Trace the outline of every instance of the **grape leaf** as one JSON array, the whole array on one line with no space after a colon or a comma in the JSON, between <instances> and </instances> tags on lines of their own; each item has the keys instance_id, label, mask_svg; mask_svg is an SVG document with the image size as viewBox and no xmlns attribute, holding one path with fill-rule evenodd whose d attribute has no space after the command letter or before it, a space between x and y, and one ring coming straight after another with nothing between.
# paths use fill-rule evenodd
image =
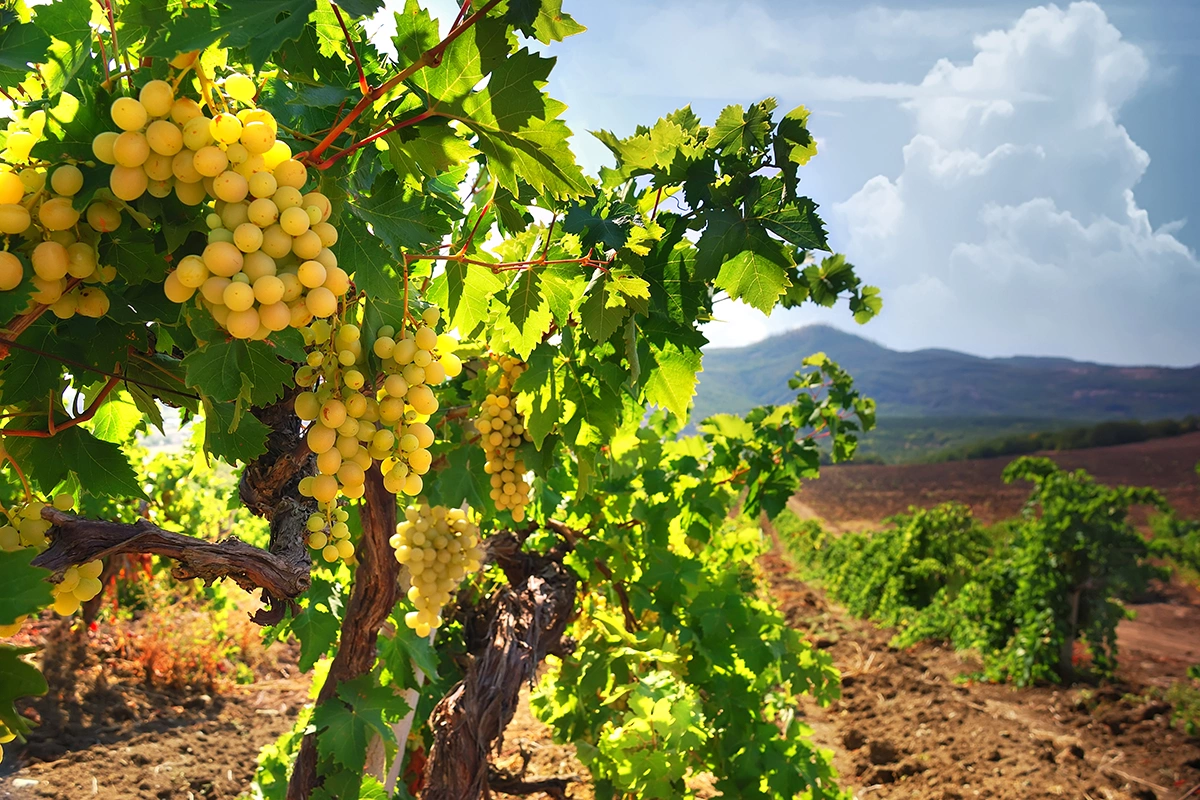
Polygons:
<instances>
[{"instance_id":1,"label":"grape leaf","mask_svg":"<svg viewBox=\"0 0 1200 800\"><path fill-rule=\"evenodd\" d=\"M235 403L215 403L205 400L204 404L205 416L205 449L212 455L232 464L238 461L248 462L266 452L266 440L271 429L251 414L242 413Z\"/></svg>"},{"instance_id":2,"label":"grape leaf","mask_svg":"<svg viewBox=\"0 0 1200 800\"><path fill-rule=\"evenodd\" d=\"M717 287L725 290L731 298L741 300L768 315L789 284L786 273L777 256L777 248L766 242L762 252L747 248L724 263L714 283Z\"/></svg>"},{"instance_id":3,"label":"grape leaf","mask_svg":"<svg viewBox=\"0 0 1200 800\"><path fill-rule=\"evenodd\" d=\"M443 218L435 214L417 193L400 181L395 173L387 173L375 181L373 192L370 196L351 196L347 201L347 205L355 215L371 226L372 232L390 247L394 259L400 259L406 250L420 250L437 243L444 234L449 232L449 227Z\"/></svg>"},{"instance_id":4,"label":"grape leaf","mask_svg":"<svg viewBox=\"0 0 1200 800\"><path fill-rule=\"evenodd\" d=\"M220 402L243 401L256 406L268 405L282 396L285 387L291 383L293 375L291 366L279 359L274 348L262 341L230 340L210 342L205 348L193 352L183 359L188 385L197 388L206 396Z\"/></svg>"},{"instance_id":5,"label":"grape leaf","mask_svg":"<svg viewBox=\"0 0 1200 800\"><path fill-rule=\"evenodd\" d=\"M122 279L133 285L147 282L160 283L166 278L168 264L164 257L156 251L153 235L147 229L123 227L106 236L101 248L101 263L116 266Z\"/></svg>"},{"instance_id":6,"label":"grape leaf","mask_svg":"<svg viewBox=\"0 0 1200 800\"><path fill-rule=\"evenodd\" d=\"M739 153L764 146L772 127L771 113L777 105L772 98L753 105L746 111L739 105L731 105L722 110L705 143L707 148L723 153Z\"/></svg>"},{"instance_id":7,"label":"grape leaf","mask_svg":"<svg viewBox=\"0 0 1200 800\"><path fill-rule=\"evenodd\" d=\"M6 577L0 584L0 625L9 625L22 616L34 614L53 603L52 585L45 580L53 574L48 570L31 566L30 561L39 553L31 548L25 548L10 552L0 551L0 573Z\"/></svg>"},{"instance_id":8,"label":"grape leaf","mask_svg":"<svg viewBox=\"0 0 1200 800\"><path fill-rule=\"evenodd\" d=\"M20 648L5 644L0 644L0 722L10 731L23 735L30 731L29 723L15 710L14 702L23 697L44 695L48 690L48 685L43 675L38 669L22 660L21 656L36 652L36 648L28 647Z\"/></svg>"},{"instance_id":9,"label":"grape leaf","mask_svg":"<svg viewBox=\"0 0 1200 800\"><path fill-rule=\"evenodd\" d=\"M491 298L504 289L504 283L499 277L486 268L470 265L464 262L447 261L443 274L434 279L426 297L445 310L447 322L451 328L457 328L464 336L472 333L479 324L486 319Z\"/></svg>"},{"instance_id":10,"label":"grape leaf","mask_svg":"<svg viewBox=\"0 0 1200 800\"><path fill-rule=\"evenodd\" d=\"M334 584L319 579L314 581L308 593L310 600L308 607L292 620L291 628L300 642L299 668L304 672L311 670L318 660L329 652L332 646L337 642L340 623L339 612L342 606L340 597L334 590Z\"/></svg>"},{"instance_id":11,"label":"grape leaf","mask_svg":"<svg viewBox=\"0 0 1200 800\"><path fill-rule=\"evenodd\" d=\"M383 0L337 0L336 5L344 11L353 16L360 17L367 17L371 16L385 4Z\"/></svg>"},{"instance_id":12,"label":"grape leaf","mask_svg":"<svg viewBox=\"0 0 1200 800\"><path fill-rule=\"evenodd\" d=\"M55 97L63 91L71 80L88 60L92 36L91 26L92 4L87 0L58 0L50 4L38 6L33 22L53 39L40 72L47 85L49 97Z\"/></svg>"},{"instance_id":13,"label":"grape leaf","mask_svg":"<svg viewBox=\"0 0 1200 800\"><path fill-rule=\"evenodd\" d=\"M29 65L42 62L47 50L51 44L51 39L34 23L18 23L9 24L0 35L0 87L7 88L15 87L24 80L29 70Z\"/></svg>"},{"instance_id":14,"label":"grape leaf","mask_svg":"<svg viewBox=\"0 0 1200 800\"><path fill-rule=\"evenodd\" d=\"M703 365L701 347L705 341L703 336L689 327L668 322L660 317L655 317L643 324L643 332L649 342L650 363L644 365L646 372L644 391L646 401L663 407L682 420L686 420L695 390L697 375Z\"/></svg>"},{"instance_id":15,"label":"grape leaf","mask_svg":"<svg viewBox=\"0 0 1200 800\"><path fill-rule=\"evenodd\" d=\"M562 413L562 405L560 399L560 384L557 378L555 365L557 350L551 344L545 343L538 346L527 360L527 368L514 385L514 389L518 392L517 407L524 417L526 427L536 447L540 449L545 438L557 424Z\"/></svg>"},{"instance_id":16,"label":"grape leaf","mask_svg":"<svg viewBox=\"0 0 1200 800\"><path fill-rule=\"evenodd\" d=\"M562 11L562 0L511 0L506 18L515 28L545 44L549 44L554 41L561 41L570 36L584 32L586 27L578 23L568 14Z\"/></svg>"},{"instance_id":17,"label":"grape leaf","mask_svg":"<svg viewBox=\"0 0 1200 800\"><path fill-rule=\"evenodd\" d=\"M72 472L83 477L84 490L96 496L143 498L144 494L137 476L120 447L116 444L98 439L78 424L59 431L53 436L46 438L23 437L6 441L6 445L26 471L45 491L49 491Z\"/></svg>"},{"instance_id":18,"label":"grape leaf","mask_svg":"<svg viewBox=\"0 0 1200 800\"><path fill-rule=\"evenodd\" d=\"M50 395L62 386L62 364L51 356L58 355L58 348L63 342L56 334L55 326L45 321L39 321L27 330L20 339L21 344L28 346L29 350L14 347L2 364L0 395L6 404L29 401L39 401L48 402Z\"/></svg>"},{"instance_id":19,"label":"grape leaf","mask_svg":"<svg viewBox=\"0 0 1200 800\"><path fill-rule=\"evenodd\" d=\"M408 704L389 687L375 686L372 675L364 675L339 685L336 699L332 698L316 708L311 721L317 731L318 752L322 758L329 758L353 772L361 772L365 761L367 744L372 733L376 733L387 742L394 741L394 736L386 720L404 715L398 711L408 712Z\"/></svg>"},{"instance_id":20,"label":"grape leaf","mask_svg":"<svg viewBox=\"0 0 1200 800\"><path fill-rule=\"evenodd\" d=\"M215 17L208 8L194 8L186 9L164 26L160 34L145 50L145 55L171 57L178 53L204 49L221 40L226 47L245 48L252 64L257 68L263 65L271 55L287 42L300 37L310 16L316 8L316 0L256 0L256 2L228 2L228 8L222 8Z\"/></svg>"},{"instance_id":21,"label":"grape leaf","mask_svg":"<svg viewBox=\"0 0 1200 800\"><path fill-rule=\"evenodd\" d=\"M142 420L142 413L131 400L127 401L112 395L101 405L89 424L90 430L99 439L120 445L127 442Z\"/></svg>"},{"instance_id":22,"label":"grape leaf","mask_svg":"<svg viewBox=\"0 0 1200 800\"><path fill-rule=\"evenodd\" d=\"M627 308L621 305L609 306L606 301L606 292L603 284L598 283L592 288L580 309L580 317L586 332L597 343L606 342L620 326L629 312Z\"/></svg>"},{"instance_id":23,"label":"grape leaf","mask_svg":"<svg viewBox=\"0 0 1200 800\"><path fill-rule=\"evenodd\" d=\"M365 223L355 214L343 214L338 223L338 240L334 247L339 263L353 273L356 286L370 296L383 299L399 299L401 282L391 266L395 260L380 240L369 231Z\"/></svg>"},{"instance_id":24,"label":"grape leaf","mask_svg":"<svg viewBox=\"0 0 1200 800\"><path fill-rule=\"evenodd\" d=\"M464 446L451 450L447 457L447 468L437 472L437 480L434 486L436 497L431 497L430 502L449 507L459 507L464 500L474 508L483 508L486 504L486 498L490 487L486 488L482 480L483 470L483 453L479 448Z\"/></svg>"},{"instance_id":25,"label":"grape leaf","mask_svg":"<svg viewBox=\"0 0 1200 800\"><path fill-rule=\"evenodd\" d=\"M817 145L807 128L809 112L805 106L798 106L781 119L774 136L773 144L776 165L780 168L788 198L796 196L798 167L806 165L817 152Z\"/></svg>"},{"instance_id":26,"label":"grape leaf","mask_svg":"<svg viewBox=\"0 0 1200 800\"><path fill-rule=\"evenodd\" d=\"M516 327L523 328L529 319L545 302L540 291L540 277L535 269L525 269L514 283L510 291L507 304L508 317Z\"/></svg>"}]
</instances>

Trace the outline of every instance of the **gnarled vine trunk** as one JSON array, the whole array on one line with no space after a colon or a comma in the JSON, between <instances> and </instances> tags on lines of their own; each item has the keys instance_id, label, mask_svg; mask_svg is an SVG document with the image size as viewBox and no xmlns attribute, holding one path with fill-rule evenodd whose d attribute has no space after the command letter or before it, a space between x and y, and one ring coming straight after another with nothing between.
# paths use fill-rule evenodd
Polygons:
<instances>
[{"instance_id":1,"label":"gnarled vine trunk","mask_svg":"<svg viewBox=\"0 0 1200 800\"><path fill-rule=\"evenodd\" d=\"M487 796L490 752L501 738L516 709L521 686L532 679L548 652L565 655L571 645L562 636L574 612L577 581L574 573L562 564L563 551L556 549L545 557L521 552L521 539L509 532L489 539L489 554L505 571L510 582L473 610L467 626L471 658L464 677L436 706L429 722L434 739L425 772L424 800L473 800Z\"/></svg>"}]
</instances>

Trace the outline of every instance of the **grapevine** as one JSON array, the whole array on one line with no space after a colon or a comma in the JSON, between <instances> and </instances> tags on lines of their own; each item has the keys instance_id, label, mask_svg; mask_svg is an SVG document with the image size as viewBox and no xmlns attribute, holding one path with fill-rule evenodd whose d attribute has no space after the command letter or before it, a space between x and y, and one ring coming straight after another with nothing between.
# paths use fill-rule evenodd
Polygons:
<instances>
[{"instance_id":1,"label":"grapevine","mask_svg":"<svg viewBox=\"0 0 1200 800\"><path fill-rule=\"evenodd\" d=\"M176 580L232 580L262 598L254 617L273 637L298 639L301 671L314 672L313 705L261 760L254 794L274 798L390 796L401 777L431 797L486 794L492 752L524 684L545 673L537 710L588 757L606 793L637 797L686 795L684 770L708 771L730 797L740 775L759 775L763 797L840 798L831 763L795 726L778 727L803 692L829 702L838 685L828 660L787 629L754 576L752 538L730 514L774 515L821 460L813 437L829 437L835 458L848 457L875 409L827 359L795 380L796 403L736 418L688 419L715 303L738 299L762 311L844 299L859 322L879 312L881 299L830 246L815 203L799 194L799 170L816 152L803 107L781 115L772 100L727 108L707 123L687 107L627 136L598 132L615 158L597 179L576 163L563 107L545 91L553 62L542 50L584 29L554 0L464 2L445 26L414 2L398 18L393 60L363 34L370 3L102 3L98 26L87 3L51 3L0 16L0 42L20 42L0 76L13 110L0 139L0 476L8 490L0 534L0 566L16 600L0 599L0 633L52 609L68 615L101 590L103 557L167 560ZM242 515L232 533L205 515L157 513L139 436L166 427L166 406L194 432L197 463L227 464L220 505ZM662 700L680 716L659 744L672 753L652 770L637 730ZM44 687L27 650L0 642L0 686ZM19 740L30 728L1 692L0 719ZM711 668L743 661L756 672Z\"/></svg>"}]
</instances>

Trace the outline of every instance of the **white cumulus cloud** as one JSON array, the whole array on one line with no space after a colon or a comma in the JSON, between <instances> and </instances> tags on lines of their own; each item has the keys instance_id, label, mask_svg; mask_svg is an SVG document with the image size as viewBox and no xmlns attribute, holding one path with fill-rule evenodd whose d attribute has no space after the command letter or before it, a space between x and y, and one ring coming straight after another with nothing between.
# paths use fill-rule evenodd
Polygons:
<instances>
[{"instance_id":1,"label":"white cumulus cloud","mask_svg":"<svg viewBox=\"0 0 1200 800\"><path fill-rule=\"evenodd\" d=\"M1119 122L1120 109L1146 81L1150 67L1144 52L1124 38L1097 4L1085 2L1029 9L1010 27L975 37L976 56L968 63L937 62L904 105L913 117L914 135L904 148L902 169L895 177L875 176L830 214L835 240L868 279L884 287L885 311L868 332L900 347L944 346L985 354L1044 354L1122 363L1192 364L1200 361L1200 260L1174 237L1178 222L1154 226L1133 191L1151 161Z\"/></svg>"}]
</instances>

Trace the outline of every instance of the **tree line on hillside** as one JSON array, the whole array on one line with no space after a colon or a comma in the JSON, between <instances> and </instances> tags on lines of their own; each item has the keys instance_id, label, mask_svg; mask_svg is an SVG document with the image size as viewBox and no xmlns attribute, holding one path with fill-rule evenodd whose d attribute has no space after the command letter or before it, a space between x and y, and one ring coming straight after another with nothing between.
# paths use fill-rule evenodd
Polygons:
<instances>
[{"instance_id":1,"label":"tree line on hillside","mask_svg":"<svg viewBox=\"0 0 1200 800\"><path fill-rule=\"evenodd\" d=\"M1113 420L1086 426L1073 427L1060 430L1002 436L934 453L926 459L931 462L959 461L1018 455L1049 451L1075 450L1128 444L1183 435L1200 430L1200 415L1190 415L1180 420L1168 419L1145 422L1134 420Z\"/></svg>"}]
</instances>

